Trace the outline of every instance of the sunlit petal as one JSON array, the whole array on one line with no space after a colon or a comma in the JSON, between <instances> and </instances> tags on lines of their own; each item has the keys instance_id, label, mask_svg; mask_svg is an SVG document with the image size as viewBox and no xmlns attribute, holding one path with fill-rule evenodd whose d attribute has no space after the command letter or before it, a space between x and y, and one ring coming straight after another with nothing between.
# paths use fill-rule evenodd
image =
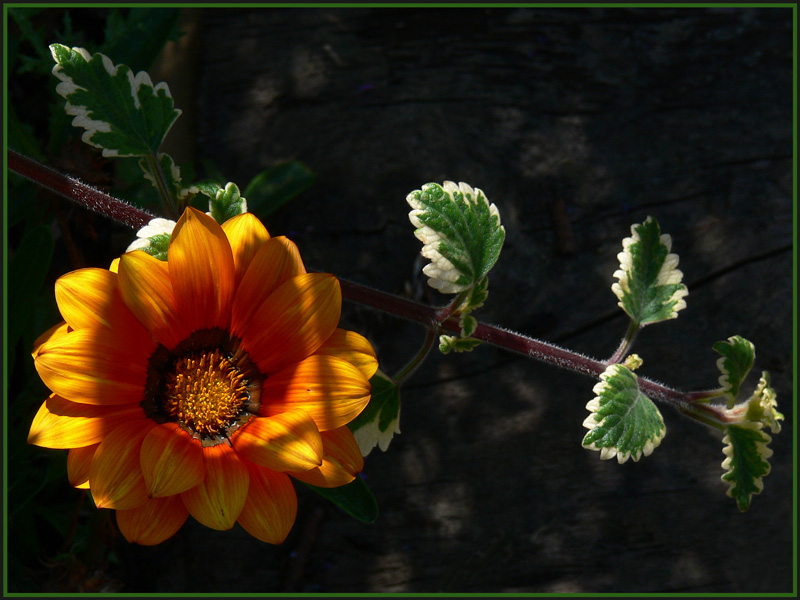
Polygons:
<instances>
[{"instance_id":1,"label":"sunlit petal","mask_svg":"<svg viewBox=\"0 0 800 600\"><path fill-rule=\"evenodd\" d=\"M148 546L159 544L172 536L183 526L189 514L180 496L172 496L170 497L149 499L139 507L127 510L118 510L116 514L117 522L121 532L128 542Z\"/></svg>"},{"instance_id":2,"label":"sunlit petal","mask_svg":"<svg viewBox=\"0 0 800 600\"><path fill-rule=\"evenodd\" d=\"M337 328L315 353L334 356L347 361L359 368L366 378L370 379L378 369L378 362L373 347L365 337L355 332Z\"/></svg>"},{"instance_id":3,"label":"sunlit petal","mask_svg":"<svg viewBox=\"0 0 800 600\"><path fill-rule=\"evenodd\" d=\"M71 449L68 454L67 462L68 478L72 486L81 489L89 489L89 478L92 459L99 444L84 447Z\"/></svg>"},{"instance_id":4,"label":"sunlit petal","mask_svg":"<svg viewBox=\"0 0 800 600\"><path fill-rule=\"evenodd\" d=\"M301 362L288 367L268 378L263 382L260 415L270 416L297 409L305 411L316 423L320 431L335 429L347 423L360 413L369 401L371 387L361 371L350 363L333 356L313 355Z\"/></svg>"},{"instance_id":5,"label":"sunlit petal","mask_svg":"<svg viewBox=\"0 0 800 600\"><path fill-rule=\"evenodd\" d=\"M145 420L145 414L141 407L136 404L117 406L102 406L71 402L53 393L42 405L34 418L28 437L28 443L44 447L66 449L87 446L101 442L108 433L123 423Z\"/></svg>"},{"instance_id":6,"label":"sunlit petal","mask_svg":"<svg viewBox=\"0 0 800 600\"><path fill-rule=\"evenodd\" d=\"M230 245L224 232L214 219L192 208L188 208L175 226L169 246L168 265L175 301L183 322L192 330L217 327L227 327L230 319L230 305L235 284L235 269Z\"/></svg>"},{"instance_id":7,"label":"sunlit petal","mask_svg":"<svg viewBox=\"0 0 800 600\"><path fill-rule=\"evenodd\" d=\"M142 340L122 340L111 330L104 328L79 329L51 340L39 348L35 362L35 366L44 383L55 393L69 400L90 404L113 405L136 403L142 401L147 375L147 360L157 344L153 341L146 343Z\"/></svg>"},{"instance_id":8,"label":"sunlit petal","mask_svg":"<svg viewBox=\"0 0 800 600\"><path fill-rule=\"evenodd\" d=\"M95 268L84 268L66 274L56 281L55 293L60 312L70 326L74 329L103 326L120 330L125 332L126 337L149 337L148 333L125 305L122 299L118 286L118 275L107 270Z\"/></svg>"},{"instance_id":9,"label":"sunlit petal","mask_svg":"<svg viewBox=\"0 0 800 600\"><path fill-rule=\"evenodd\" d=\"M322 439L315 423L308 414L301 410L294 410L270 417L253 419L233 436L233 446L240 455L262 466L268 467L276 471L301 471L319 466L322 461Z\"/></svg>"},{"instance_id":10,"label":"sunlit petal","mask_svg":"<svg viewBox=\"0 0 800 600\"><path fill-rule=\"evenodd\" d=\"M108 434L98 447L92 460L89 477L92 496L98 508L109 508L123 510L141 506L147 499L147 491L139 462L140 450L142 441L149 431L156 426L151 420L143 423L131 423L122 425Z\"/></svg>"},{"instance_id":11,"label":"sunlit petal","mask_svg":"<svg viewBox=\"0 0 800 600\"><path fill-rule=\"evenodd\" d=\"M309 356L327 340L336 328L340 317L341 303L341 294L338 280L330 274L310 273L290 279L276 289L249 320L247 329L240 333L245 347L262 372L270 374Z\"/></svg>"},{"instance_id":12,"label":"sunlit petal","mask_svg":"<svg viewBox=\"0 0 800 600\"><path fill-rule=\"evenodd\" d=\"M202 448L200 443L174 423L166 423L151 430L143 440L140 457L141 467L150 497L161 497L179 494L196 486L203 480L205 473Z\"/></svg>"},{"instance_id":13,"label":"sunlit petal","mask_svg":"<svg viewBox=\"0 0 800 600\"><path fill-rule=\"evenodd\" d=\"M243 213L228 220L221 226L230 243L236 272L236 282L240 282L253 257L259 249L270 237L264 225L251 213Z\"/></svg>"},{"instance_id":14,"label":"sunlit petal","mask_svg":"<svg viewBox=\"0 0 800 600\"><path fill-rule=\"evenodd\" d=\"M38 356L40 348L46 343L51 340L54 340L64 336L72 330L65 321L52 327L42 334L35 340L31 354L34 359Z\"/></svg>"},{"instance_id":15,"label":"sunlit petal","mask_svg":"<svg viewBox=\"0 0 800 600\"><path fill-rule=\"evenodd\" d=\"M322 432L322 437L324 449L323 462L321 466L302 472L291 472L290 475L306 483L320 487L336 487L350 483L363 468L363 458L355 438L350 430L345 426L329 431Z\"/></svg>"},{"instance_id":16,"label":"sunlit petal","mask_svg":"<svg viewBox=\"0 0 800 600\"><path fill-rule=\"evenodd\" d=\"M238 457L234 449L224 444L203 448L205 464L205 477L202 483L182 494L183 500L191 515L204 525L213 529L224 530L232 528L241 512L246 500L249 484L249 477L247 468Z\"/></svg>"},{"instance_id":17,"label":"sunlit petal","mask_svg":"<svg viewBox=\"0 0 800 600\"><path fill-rule=\"evenodd\" d=\"M284 541L292 527L297 514L297 497L290 479L285 474L275 472L267 468L246 462L250 475L250 489L245 505L238 518L239 524L252 536L267 543L278 544Z\"/></svg>"},{"instance_id":18,"label":"sunlit petal","mask_svg":"<svg viewBox=\"0 0 800 600\"><path fill-rule=\"evenodd\" d=\"M173 348L192 331L182 320L176 308L176 302L169 276L168 264L140 250L125 254L120 258L119 273L119 289L124 302L139 321L161 344L168 348Z\"/></svg>"},{"instance_id":19,"label":"sunlit petal","mask_svg":"<svg viewBox=\"0 0 800 600\"><path fill-rule=\"evenodd\" d=\"M241 281L234 300L232 312L232 330L240 337L247 337L252 327L260 326L259 312L267 298L282 284L296 276L306 273L296 245L283 236L271 239L262 245L253 258Z\"/></svg>"}]
</instances>

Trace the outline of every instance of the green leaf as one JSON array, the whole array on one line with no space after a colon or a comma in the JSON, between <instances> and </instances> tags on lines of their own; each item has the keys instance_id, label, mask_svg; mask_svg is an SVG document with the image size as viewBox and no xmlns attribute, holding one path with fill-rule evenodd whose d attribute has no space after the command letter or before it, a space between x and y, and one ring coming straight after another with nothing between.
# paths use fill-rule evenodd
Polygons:
<instances>
[{"instance_id":1,"label":"green leaf","mask_svg":"<svg viewBox=\"0 0 800 600\"><path fill-rule=\"evenodd\" d=\"M600 451L600 459L609 459L616 456L620 464L632 457L637 462L642 455L647 456L659 445L666 432L662 416L655 404L640 391L637 376L629 369L623 365L615 364L608 367L601 376L601 381L593 387L593 392L598 395L585 406L591 412L583 424L589 431L583 439L583 446L589 449Z\"/></svg>"},{"instance_id":2,"label":"green leaf","mask_svg":"<svg viewBox=\"0 0 800 600\"><path fill-rule=\"evenodd\" d=\"M746 419L753 422L759 422L770 429L775 434L780 433L781 429L780 421L784 420L784 415L777 411L777 395L774 389L770 385L770 377L768 371L763 371L762 375L756 388L748 403L746 415Z\"/></svg>"},{"instance_id":3,"label":"green leaf","mask_svg":"<svg viewBox=\"0 0 800 600\"><path fill-rule=\"evenodd\" d=\"M164 138L181 111L174 108L174 103L166 84L162 82L154 86L148 74L142 70L134 76L130 68L122 64L115 66L107 56L99 53L91 55L83 48L70 48L55 43L49 47L56 64L52 72L60 81L55 90L67 100L65 108L66 113L75 117L71 123L86 130L82 137L84 142L103 150L103 156L141 156L149 154L156 155Z\"/></svg>"},{"instance_id":4,"label":"green leaf","mask_svg":"<svg viewBox=\"0 0 800 600\"><path fill-rule=\"evenodd\" d=\"M677 312L687 306L683 299L688 293L686 286L681 283L683 273L676 268L679 260L677 254L670 254L671 240L669 235L660 233L659 225L653 217L648 217L643 224L636 224L631 227L632 237L623 239L623 252L617 255L621 266L613 275L620 280L612 285L612 290L620 301L619 305L639 327L677 317Z\"/></svg>"},{"instance_id":5,"label":"green leaf","mask_svg":"<svg viewBox=\"0 0 800 600\"><path fill-rule=\"evenodd\" d=\"M154 218L146 226L137 231L137 239L127 247L126 252L137 250L142 250L151 255L163 261L167 261L169 245L172 233L176 225L174 221L162 218Z\"/></svg>"},{"instance_id":6,"label":"green leaf","mask_svg":"<svg viewBox=\"0 0 800 600\"><path fill-rule=\"evenodd\" d=\"M356 476L353 482L336 488L322 488L308 484L304 484L320 495L329 500L351 516L365 523L372 523L376 521L378 516L378 508L376 500L361 476Z\"/></svg>"},{"instance_id":7,"label":"green leaf","mask_svg":"<svg viewBox=\"0 0 800 600\"><path fill-rule=\"evenodd\" d=\"M499 212L494 204L490 204L481 190L475 189L464 183L445 181L443 187L435 183L429 183L407 195L407 201L413 210L409 214L410 221L416 227L415 236L423 243L422 256L432 261L422 270L429 278L428 282L430 286L444 293L458 293L475 286L485 277L498 259L505 237L505 231L500 222Z\"/></svg>"},{"instance_id":8,"label":"green leaf","mask_svg":"<svg viewBox=\"0 0 800 600\"><path fill-rule=\"evenodd\" d=\"M723 394L727 400L729 408L733 406L739 394L741 385L754 364L755 352L754 345L743 337L737 335L730 337L725 341L719 341L713 345L713 349L722 356L716 363L722 374L719 378L719 382L723 390Z\"/></svg>"},{"instance_id":9,"label":"green leaf","mask_svg":"<svg viewBox=\"0 0 800 600\"><path fill-rule=\"evenodd\" d=\"M772 450L767 447L772 438L762 430L762 424L757 422L746 422L741 424L727 426L723 442L725 446L722 450L726 457L722 463L722 468L726 470L721 479L729 484L727 495L735 499L740 511L744 512L749 508L752 495L761 493L763 489L763 482L762 478L770 472L770 465L768 459L773 455Z\"/></svg>"},{"instance_id":10,"label":"green leaf","mask_svg":"<svg viewBox=\"0 0 800 600\"><path fill-rule=\"evenodd\" d=\"M463 337L447 335L441 335L440 340L439 349L442 354L446 354L452 351L459 353L464 352L469 352L482 343L482 341L471 337Z\"/></svg>"},{"instance_id":11,"label":"green leaf","mask_svg":"<svg viewBox=\"0 0 800 600\"><path fill-rule=\"evenodd\" d=\"M234 183L229 182L224 189L217 187L216 192L213 196L207 194L207 190L213 190L215 185L207 186L194 185L192 189L196 189L205 195L209 195L209 211L214 219L221 224L233 217L248 211L248 207L246 199L240 195L239 188Z\"/></svg>"},{"instance_id":12,"label":"green leaf","mask_svg":"<svg viewBox=\"0 0 800 600\"><path fill-rule=\"evenodd\" d=\"M400 434L399 424L400 406L399 388L389 377L380 370L369 380L372 388L370 402L359 415L348 424L355 437L363 456L367 456L375 446L379 446L382 451L386 451L395 434Z\"/></svg>"},{"instance_id":13,"label":"green leaf","mask_svg":"<svg viewBox=\"0 0 800 600\"><path fill-rule=\"evenodd\" d=\"M159 6L150 8L134 7L129 10L126 16L122 16L118 9L112 9L107 22L105 34L106 40L102 48L103 53L136 70L145 70L150 68L168 40L177 40L179 36L178 22L181 9L169 7Z\"/></svg>"},{"instance_id":14,"label":"green leaf","mask_svg":"<svg viewBox=\"0 0 800 600\"><path fill-rule=\"evenodd\" d=\"M13 255L8 261L8 285L13 292L8 297L8 315L14 317L9 319L8 342L9 349L13 348L32 317L36 299L40 292L48 273L54 249L54 240L50 228L44 225L37 225L26 231Z\"/></svg>"},{"instance_id":15,"label":"green leaf","mask_svg":"<svg viewBox=\"0 0 800 600\"><path fill-rule=\"evenodd\" d=\"M314 173L300 161L290 161L271 166L254 177L245 188L244 195L248 200L250 211L261 218L265 218L277 211L283 205L311 187L316 179Z\"/></svg>"}]
</instances>

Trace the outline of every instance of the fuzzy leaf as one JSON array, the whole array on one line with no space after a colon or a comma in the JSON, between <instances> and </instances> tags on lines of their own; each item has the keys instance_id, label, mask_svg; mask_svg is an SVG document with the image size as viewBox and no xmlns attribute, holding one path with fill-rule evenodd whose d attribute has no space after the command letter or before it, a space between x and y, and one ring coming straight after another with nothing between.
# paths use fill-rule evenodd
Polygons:
<instances>
[{"instance_id":1,"label":"fuzzy leaf","mask_svg":"<svg viewBox=\"0 0 800 600\"><path fill-rule=\"evenodd\" d=\"M239 188L234 183L229 182L224 189L215 184L205 185L195 185L192 189L197 189L199 192L209 196L209 214L219 223L223 223L227 220L237 215L248 212L247 203L246 199L240 195Z\"/></svg>"},{"instance_id":2,"label":"fuzzy leaf","mask_svg":"<svg viewBox=\"0 0 800 600\"><path fill-rule=\"evenodd\" d=\"M400 404L399 389L386 375L379 370L371 379L372 393L370 400L366 408L352 421L348 425L355 437L363 456L367 456L377 444L382 451L386 451L394 435L400 433L399 424Z\"/></svg>"},{"instance_id":3,"label":"fuzzy leaf","mask_svg":"<svg viewBox=\"0 0 800 600\"><path fill-rule=\"evenodd\" d=\"M719 382L723 390L723 394L727 400L729 408L733 406L739 394L741 384L747 376L754 363L755 353L754 345L743 337L737 335L731 337L726 341L719 341L713 345L713 349L722 356L716 363L722 374L719 378Z\"/></svg>"},{"instance_id":4,"label":"fuzzy leaf","mask_svg":"<svg viewBox=\"0 0 800 600\"><path fill-rule=\"evenodd\" d=\"M155 155L164 138L181 111L174 108L174 103L166 83L160 83L154 86L148 74L142 70L134 76L130 68L122 64L115 66L107 56L98 53L91 56L84 48L71 48L58 44L52 44L50 49L56 64L52 72L60 81L55 90L67 100L65 108L66 113L75 117L71 123L86 130L82 137L84 142L103 150L103 156L141 156L149 154Z\"/></svg>"},{"instance_id":5,"label":"fuzzy leaf","mask_svg":"<svg viewBox=\"0 0 800 600\"><path fill-rule=\"evenodd\" d=\"M671 237L666 234L661 235L658 223L652 217L648 217L643 224L632 225L632 237L623 239L623 252L619 253L620 268L613 275L620 280L612 285L612 290L620 301L619 305L637 325L642 326L677 317L677 312L687 306L683 299L688 293L686 286L681 283L683 273L676 268L679 260L677 254L670 254L671 244Z\"/></svg>"},{"instance_id":6,"label":"fuzzy leaf","mask_svg":"<svg viewBox=\"0 0 800 600\"><path fill-rule=\"evenodd\" d=\"M410 221L416 227L415 236L423 242L422 256L432 261L422 270L429 278L428 285L444 293L455 293L467 290L487 275L499 256L505 236L505 231L500 222L499 212L494 204L490 204L481 190L462 183L457 184L445 180L443 187L435 183L429 183L407 195L407 201L413 210L409 214Z\"/></svg>"},{"instance_id":7,"label":"fuzzy leaf","mask_svg":"<svg viewBox=\"0 0 800 600\"><path fill-rule=\"evenodd\" d=\"M137 239L128 246L126 252L137 250L141 250L163 261L167 260L169 244L173 230L176 225L175 221L162 218L155 218L137 232Z\"/></svg>"},{"instance_id":8,"label":"fuzzy leaf","mask_svg":"<svg viewBox=\"0 0 800 600\"><path fill-rule=\"evenodd\" d=\"M774 389L770 385L770 377L768 371L763 371L757 387L748 402L748 407L746 415L747 419L754 422L759 422L770 429L775 434L780 433L781 429L780 421L784 420L784 415L777 411L777 395Z\"/></svg>"},{"instance_id":9,"label":"fuzzy leaf","mask_svg":"<svg viewBox=\"0 0 800 600\"><path fill-rule=\"evenodd\" d=\"M600 459L609 459L616 456L620 464L632 457L635 462L643 455L648 457L664 437L666 430L661 414L653 402L640 392L636 375L625 366L615 364L608 367L601 377L601 381L593 387L593 392L598 395L585 406L591 413L582 424L590 430L583 439L583 446L589 449L600 451Z\"/></svg>"},{"instance_id":10,"label":"fuzzy leaf","mask_svg":"<svg viewBox=\"0 0 800 600\"><path fill-rule=\"evenodd\" d=\"M482 343L481 340L469 337L463 337L447 335L441 335L439 349L442 354L446 354L452 351L459 353L464 352L469 352Z\"/></svg>"},{"instance_id":11,"label":"fuzzy leaf","mask_svg":"<svg viewBox=\"0 0 800 600\"><path fill-rule=\"evenodd\" d=\"M770 466L768 459L773 455L772 450L767 447L772 438L762 430L763 425L759 422L745 422L741 424L727 426L723 442L725 446L722 450L726 457L722 463L722 468L726 470L721 479L729 484L727 495L735 499L741 512L746 511L749 507L752 495L761 493L763 486L762 478L770 472Z\"/></svg>"}]
</instances>

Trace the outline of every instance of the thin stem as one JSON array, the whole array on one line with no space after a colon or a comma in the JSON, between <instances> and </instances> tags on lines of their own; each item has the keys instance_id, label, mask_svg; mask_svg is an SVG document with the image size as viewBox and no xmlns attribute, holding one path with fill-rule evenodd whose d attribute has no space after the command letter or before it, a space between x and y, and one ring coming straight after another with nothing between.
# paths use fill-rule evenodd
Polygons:
<instances>
[{"instance_id":1,"label":"thin stem","mask_svg":"<svg viewBox=\"0 0 800 600\"><path fill-rule=\"evenodd\" d=\"M433 347L438 337L438 329L433 326L427 328L426 337L420 349L410 361L392 378L395 385L399 387L411 376L422 363Z\"/></svg>"},{"instance_id":2,"label":"thin stem","mask_svg":"<svg viewBox=\"0 0 800 600\"><path fill-rule=\"evenodd\" d=\"M47 188L92 210L137 229L146 225L153 216L122 201L97 190L77 180L59 173L9 149L8 154L8 168ZM471 337L476 338L503 349L556 366L597 378L606 370L607 363L580 354L543 341L538 340L495 326L479 322ZM436 334L439 329L460 334L461 330L457 318L452 316L452 309L438 309L349 281L340 279L342 294L345 299L368 306L399 317L421 323ZM712 408L702 403L695 404L687 394L639 376L639 385L642 392L652 398L669 404L688 414L707 413L714 412ZM408 377L401 371L400 376Z\"/></svg>"},{"instance_id":3,"label":"thin stem","mask_svg":"<svg viewBox=\"0 0 800 600\"><path fill-rule=\"evenodd\" d=\"M162 169L155 155L149 154L144 157L152 175L158 192L161 198L166 211L171 218L175 220L179 217L179 208L176 200L168 188L166 182Z\"/></svg>"},{"instance_id":4,"label":"thin stem","mask_svg":"<svg viewBox=\"0 0 800 600\"><path fill-rule=\"evenodd\" d=\"M76 179L58 172L34 160L24 156L12 150L8 150L7 161L8 169L57 194L62 196L82 206L135 229L139 229L147 224L154 216L123 201L108 195Z\"/></svg>"},{"instance_id":5,"label":"thin stem","mask_svg":"<svg viewBox=\"0 0 800 600\"><path fill-rule=\"evenodd\" d=\"M440 310L435 312L434 322L427 327L426 337L420 349L410 361L394 376L393 381L398 387L408 379L416 370L421 364L434 346L439 334L441 323L449 318L453 313L461 304L466 296L466 292L462 292L455 297L449 304Z\"/></svg>"},{"instance_id":6,"label":"thin stem","mask_svg":"<svg viewBox=\"0 0 800 600\"><path fill-rule=\"evenodd\" d=\"M606 365L617 364L623 360L630 350L637 335L641 328L637 323L631 320L625 336L621 342L620 345L611 358L606 361Z\"/></svg>"}]
</instances>

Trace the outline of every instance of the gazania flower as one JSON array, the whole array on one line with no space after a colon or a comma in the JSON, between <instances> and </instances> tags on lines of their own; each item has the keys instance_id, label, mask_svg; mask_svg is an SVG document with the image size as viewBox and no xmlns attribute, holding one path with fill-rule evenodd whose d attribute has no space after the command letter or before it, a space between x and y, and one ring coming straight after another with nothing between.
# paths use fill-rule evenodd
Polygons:
<instances>
[{"instance_id":1,"label":"gazania flower","mask_svg":"<svg viewBox=\"0 0 800 600\"><path fill-rule=\"evenodd\" d=\"M307 273L295 245L284 237L271 238L257 218L245 212L221 225L190 207L175 226L166 263L138 250L124 254L110 269L87 268L68 273L56 282L56 299L64 321L41 336L32 351L38 373L52 392L36 414L27 441L42 447L68 449L68 473L72 486L89 489L97 507L115 509L119 528L129 541L152 546L172 536L190 515L208 527L225 531L237 522L254 537L270 543L282 543L294 523L298 503L290 476L315 486L334 487L350 483L363 467L362 455L347 425L370 400L370 378L378 368L373 348L361 335L337 328L342 300L338 280L330 274Z\"/></svg>"}]
</instances>

